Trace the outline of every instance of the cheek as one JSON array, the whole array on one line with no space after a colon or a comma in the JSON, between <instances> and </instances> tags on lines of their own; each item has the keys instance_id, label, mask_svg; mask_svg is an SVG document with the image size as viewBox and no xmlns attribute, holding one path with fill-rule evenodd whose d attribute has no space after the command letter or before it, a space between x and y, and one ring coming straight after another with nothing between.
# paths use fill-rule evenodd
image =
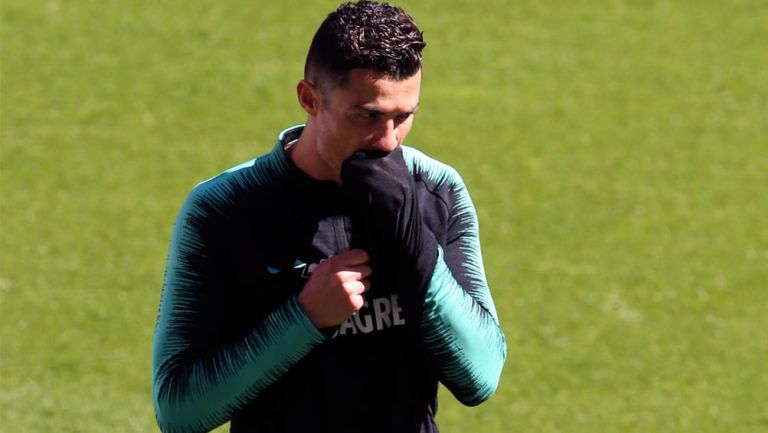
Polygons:
<instances>
[{"instance_id":1,"label":"cheek","mask_svg":"<svg viewBox=\"0 0 768 433\"><path fill-rule=\"evenodd\" d=\"M399 126L398 131L398 140L401 145L409 133L412 127L413 122L412 118L404 122Z\"/></svg>"},{"instance_id":2,"label":"cheek","mask_svg":"<svg viewBox=\"0 0 768 433\"><path fill-rule=\"evenodd\" d=\"M375 133L368 125L361 125L353 121L342 123L338 136L339 140L339 150L345 154L345 157L351 156L355 152L366 147L367 143L371 140Z\"/></svg>"},{"instance_id":3,"label":"cheek","mask_svg":"<svg viewBox=\"0 0 768 433\"><path fill-rule=\"evenodd\" d=\"M323 139L320 141L318 150L321 158L325 161L326 164L332 167L336 167L340 166L342 162L362 147L359 140L352 129L346 128L341 123L332 128L326 129Z\"/></svg>"}]
</instances>

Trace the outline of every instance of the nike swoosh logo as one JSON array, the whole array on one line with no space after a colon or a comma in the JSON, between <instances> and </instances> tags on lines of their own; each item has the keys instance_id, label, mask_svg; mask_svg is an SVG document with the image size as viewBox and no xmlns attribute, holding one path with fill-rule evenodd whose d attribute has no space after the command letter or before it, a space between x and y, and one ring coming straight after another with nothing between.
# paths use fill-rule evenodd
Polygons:
<instances>
[{"instance_id":1,"label":"nike swoosh logo","mask_svg":"<svg viewBox=\"0 0 768 433\"><path fill-rule=\"evenodd\" d=\"M282 270L269 265L267 267L267 272L272 275L276 275L286 271L288 270ZM307 266L306 263L300 262L296 264L289 270L298 270L303 268Z\"/></svg>"},{"instance_id":2,"label":"nike swoosh logo","mask_svg":"<svg viewBox=\"0 0 768 433\"><path fill-rule=\"evenodd\" d=\"M275 275L281 272L280 269L275 268L271 266L267 266L267 272L270 274Z\"/></svg>"}]
</instances>

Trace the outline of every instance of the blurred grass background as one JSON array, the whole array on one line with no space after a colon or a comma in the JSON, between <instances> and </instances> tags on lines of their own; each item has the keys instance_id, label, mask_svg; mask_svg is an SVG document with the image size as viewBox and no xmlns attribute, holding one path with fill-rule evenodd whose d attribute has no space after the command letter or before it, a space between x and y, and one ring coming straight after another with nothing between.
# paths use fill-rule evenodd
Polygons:
<instances>
[{"instance_id":1,"label":"blurred grass background","mask_svg":"<svg viewBox=\"0 0 768 433\"><path fill-rule=\"evenodd\" d=\"M445 432L768 432L768 218L768 3L762 0L534 1L407 0L400 3L416 18L427 38L422 106L408 142L459 169L478 207L488 276L509 343L509 357L497 395L479 408L464 408L443 391L437 420ZM0 430L10 432L156 432L151 402L150 349L171 225L183 199L196 182L271 149L278 130L305 121L293 95L312 33L337 2L195 1L5 1L1 15L0 309Z\"/></svg>"}]
</instances>

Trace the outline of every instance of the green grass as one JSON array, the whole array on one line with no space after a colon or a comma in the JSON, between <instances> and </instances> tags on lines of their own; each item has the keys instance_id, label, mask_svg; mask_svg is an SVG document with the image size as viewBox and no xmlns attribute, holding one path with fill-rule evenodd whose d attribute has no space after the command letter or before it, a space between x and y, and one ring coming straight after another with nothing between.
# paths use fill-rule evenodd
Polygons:
<instances>
[{"instance_id":1,"label":"green grass","mask_svg":"<svg viewBox=\"0 0 768 433\"><path fill-rule=\"evenodd\" d=\"M444 432L763 432L767 430L768 360L768 66L768 4L762 1L441 1L403 1L425 31L427 42L422 107L408 142L457 167L467 183L479 210L487 272L508 340L509 356L498 393L485 404L469 410L443 391L438 420ZM277 130L304 120L293 95L311 34L335 2L28 1L10 0L2 4L0 211L0 384L0 430L10 432L154 432L150 385L150 347L171 225L182 200L195 183L271 148Z\"/></svg>"}]
</instances>

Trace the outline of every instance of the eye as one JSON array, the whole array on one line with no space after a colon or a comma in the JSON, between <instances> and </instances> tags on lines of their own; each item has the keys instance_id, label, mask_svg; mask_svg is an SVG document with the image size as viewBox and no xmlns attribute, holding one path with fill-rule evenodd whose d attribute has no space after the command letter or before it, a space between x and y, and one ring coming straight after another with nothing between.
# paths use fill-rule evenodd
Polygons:
<instances>
[{"instance_id":1,"label":"eye","mask_svg":"<svg viewBox=\"0 0 768 433\"><path fill-rule=\"evenodd\" d=\"M378 114L372 111L370 111L362 110L357 112L357 117L364 120L370 120L374 119L377 115Z\"/></svg>"},{"instance_id":2,"label":"eye","mask_svg":"<svg viewBox=\"0 0 768 433\"><path fill-rule=\"evenodd\" d=\"M410 112L408 113L404 113L397 116L396 117L396 121L397 123L401 123L409 119L409 118L414 114Z\"/></svg>"}]
</instances>

